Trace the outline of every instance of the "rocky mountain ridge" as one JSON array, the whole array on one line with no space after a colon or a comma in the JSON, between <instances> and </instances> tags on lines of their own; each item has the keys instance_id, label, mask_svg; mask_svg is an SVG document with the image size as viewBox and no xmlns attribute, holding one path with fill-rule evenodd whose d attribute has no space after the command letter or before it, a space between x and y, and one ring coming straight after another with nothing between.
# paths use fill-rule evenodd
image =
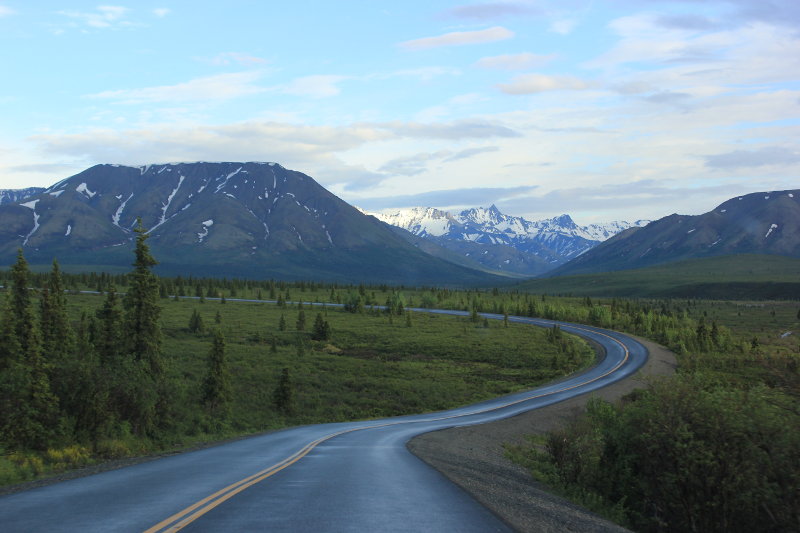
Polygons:
<instances>
[{"instance_id":1,"label":"rocky mountain ridge","mask_svg":"<svg viewBox=\"0 0 800 533\"><path fill-rule=\"evenodd\" d=\"M553 269L590 250L606 239L628 228L648 224L647 220L639 220L632 223L624 221L579 226L566 214L549 219L532 221L502 213L493 205L488 208L481 207L468 209L456 214L434 208L420 207L373 214L377 218L387 223L404 229L419 237L429 239L446 248L473 258L488 268L525 275L538 275Z\"/></svg>"}]
</instances>

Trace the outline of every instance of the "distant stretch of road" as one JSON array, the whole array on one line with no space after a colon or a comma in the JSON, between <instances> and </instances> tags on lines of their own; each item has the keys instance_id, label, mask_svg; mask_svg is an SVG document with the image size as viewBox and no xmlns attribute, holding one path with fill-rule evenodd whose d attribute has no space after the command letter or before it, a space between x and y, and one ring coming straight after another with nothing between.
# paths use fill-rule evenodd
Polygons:
<instances>
[{"instance_id":1,"label":"distant stretch of road","mask_svg":"<svg viewBox=\"0 0 800 533\"><path fill-rule=\"evenodd\" d=\"M521 317L510 317L510 321L546 327L558 324L563 331L576 334L602 345L607 355L596 367L550 385L447 411L369 421L312 425L292 428L0 497L0 531L22 532L201 531L383 531L422 531L467 532L510 531L509 527L462 490L406 450L406 442L416 435L449 427L478 424L508 417L597 389L634 374L646 361L648 353L644 346L624 334L587 326ZM424 312L465 315L458 311L418 310ZM491 320L503 317L486 314Z\"/></svg>"}]
</instances>

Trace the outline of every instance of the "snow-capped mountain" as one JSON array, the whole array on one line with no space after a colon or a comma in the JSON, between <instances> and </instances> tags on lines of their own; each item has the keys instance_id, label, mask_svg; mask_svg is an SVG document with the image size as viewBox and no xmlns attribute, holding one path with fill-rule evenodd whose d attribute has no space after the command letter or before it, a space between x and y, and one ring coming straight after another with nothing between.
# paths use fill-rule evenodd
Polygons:
<instances>
[{"instance_id":1,"label":"snow-capped mountain","mask_svg":"<svg viewBox=\"0 0 800 533\"><path fill-rule=\"evenodd\" d=\"M21 246L30 264L49 264L55 256L61 264L129 267L134 237L132 229L140 217L149 234L148 241L163 273L241 277L343 280L349 282L394 282L408 284L451 283L492 283L493 276L428 255L381 222L364 215L319 185L309 176L274 163L202 162L132 166L99 164L20 201L0 206L0 260L9 265Z\"/></svg>"},{"instance_id":2,"label":"snow-capped mountain","mask_svg":"<svg viewBox=\"0 0 800 533\"><path fill-rule=\"evenodd\" d=\"M0 205L16 203L21 202L31 197L44 191L44 188L36 187L28 187L30 188L16 189L0 189Z\"/></svg>"},{"instance_id":3,"label":"snow-capped mountain","mask_svg":"<svg viewBox=\"0 0 800 533\"><path fill-rule=\"evenodd\" d=\"M754 193L730 199L705 214L692 216L673 214L653 222L642 228L619 234L550 274L559 276L641 268L677 261L724 255L748 254L780 255L800 258L800 190L785 190Z\"/></svg>"},{"instance_id":4,"label":"snow-capped mountain","mask_svg":"<svg viewBox=\"0 0 800 533\"><path fill-rule=\"evenodd\" d=\"M389 224L403 228L415 235L434 240L440 245L476 259L486 267L528 275L539 274L556 267L586 252L612 236L630 227L646 225L649 221L639 220L632 223L625 221L579 226L566 214L549 219L532 221L504 214L493 204L488 208L481 207L468 209L455 214L433 208L419 207L373 214L377 218ZM509 251L501 253L503 247L512 247L517 253L509 258ZM465 242L477 245L466 250ZM522 259L529 256L527 261Z\"/></svg>"}]
</instances>

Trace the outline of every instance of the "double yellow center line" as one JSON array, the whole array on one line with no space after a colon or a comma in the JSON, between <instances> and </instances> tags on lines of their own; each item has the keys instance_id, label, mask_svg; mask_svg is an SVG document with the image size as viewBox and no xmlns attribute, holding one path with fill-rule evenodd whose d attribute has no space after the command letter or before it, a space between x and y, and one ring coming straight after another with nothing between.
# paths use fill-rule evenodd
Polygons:
<instances>
[{"instance_id":1,"label":"double yellow center line","mask_svg":"<svg viewBox=\"0 0 800 533\"><path fill-rule=\"evenodd\" d=\"M307 444L301 449L290 456L271 466L224 488L206 497L192 505L149 528L143 533L166 533L178 531L242 491L274 475L295 463L304 457L320 444L341 435L358 431L412 423L427 422L433 422L469 416L480 414L501 409L539 398L571 390L598 380L618 370L629 358L629 350L621 341L607 334L574 326L569 326L574 329L604 336L620 345L624 351L624 358L611 369L600 375L588 380L552 391L533 395L500 405L466 413L445 416L421 420L405 420L358 427L333 433L319 438Z\"/></svg>"}]
</instances>

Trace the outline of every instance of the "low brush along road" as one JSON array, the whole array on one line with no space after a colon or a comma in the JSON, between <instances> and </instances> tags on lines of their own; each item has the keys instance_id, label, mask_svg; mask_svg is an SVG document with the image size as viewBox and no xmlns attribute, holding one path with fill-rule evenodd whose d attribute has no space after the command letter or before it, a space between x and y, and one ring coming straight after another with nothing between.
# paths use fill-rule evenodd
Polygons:
<instances>
[{"instance_id":1,"label":"low brush along road","mask_svg":"<svg viewBox=\"0 0 800 533\"><path fill-rule=\"evenodd\" d=\"M511 531L507 525L461 489L406 450L406 443L414 436L439 429L483 423L509 417L597 389L634 374L647 360L648 349L626 335L593 327L521 317L510 317L510 321L546 327L558 324L564 332L576 334L602 346L606 356L593 368L547 386L447 411L379 420L314 425L287 429L0 497L0 529L5 532L65 531L98 532L123 531L337 531L422 531L463 532ZM461 315L465 312L416 310ZM503 316L482 315L494 320Z\"/></svg>"}]
</instances>

